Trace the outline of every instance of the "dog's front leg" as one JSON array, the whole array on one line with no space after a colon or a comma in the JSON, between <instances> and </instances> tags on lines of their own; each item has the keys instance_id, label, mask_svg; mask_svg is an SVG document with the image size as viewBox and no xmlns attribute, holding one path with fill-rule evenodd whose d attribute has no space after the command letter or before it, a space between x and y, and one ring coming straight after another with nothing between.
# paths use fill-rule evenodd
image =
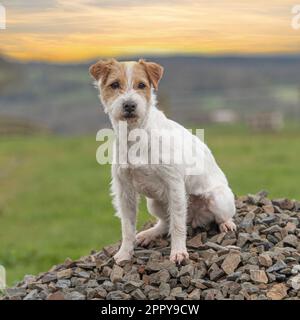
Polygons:
<instances>
[{"instance_id":1,"label":"dog's front leg","mask_svg":"<svg viewBox=\"0 0 300 320\"><path fill-rule=\"evenodd\" d=\"M174 181L169 187L169 208L170 228L169 232L171 236L171 249L170 260L177 263L181 263L181 262L189 257L186 247L186 230L187 208L187 202L184 181Z\"/></svg>"},{"instance_id":2,"label":"dog's front leg","mask_svg":"<svg viewBox=\"0 0 300 320\"><path fill-rule=\"evenodd\" d=\"M114 257L115 261L119 263L126 260L130 260L132 258L135 240L136 232L136 218L138 202L138 196L131 185L129 183L123 184L116 176L113 180L113 186L115 197L115 206L117 211L117 215L121 218L122 232L122 242L121 246L119 250Z\"/></svg>"}]
</instances>

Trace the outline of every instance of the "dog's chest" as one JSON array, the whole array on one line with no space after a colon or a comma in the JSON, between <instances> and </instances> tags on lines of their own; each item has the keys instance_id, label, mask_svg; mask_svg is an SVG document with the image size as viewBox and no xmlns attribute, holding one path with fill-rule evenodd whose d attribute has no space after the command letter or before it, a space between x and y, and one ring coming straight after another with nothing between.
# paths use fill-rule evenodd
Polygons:
<instances>
[{"instance_id":1,"label":"dog's chest","mask_svg":"<svg viewBox=\"0 0 300 320\"><path fill-rule=\"evenodd\" d=\"M156 172L146 167L129 168L129 174L134 188L138 193L143 195L149 198L157 199L161 199L165 193L164 186L159 176Z\"/></svg>"}]
</instances>

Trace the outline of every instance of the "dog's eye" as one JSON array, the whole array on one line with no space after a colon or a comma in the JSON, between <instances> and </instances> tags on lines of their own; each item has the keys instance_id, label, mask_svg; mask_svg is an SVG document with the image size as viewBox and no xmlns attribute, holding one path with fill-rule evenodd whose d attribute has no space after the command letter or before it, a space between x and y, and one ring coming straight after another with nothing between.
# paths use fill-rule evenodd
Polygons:
<instances>
[{"instance_id":1,"label":"dog's eye","mask_svg":"<svg viewBox=\"0 0 300 320\"><path fill-rule=\"evenodd\" d=\"M120 83L117 81L113 82L111 85L110 83L110 87L113 89L117 89L120 88Z\"/></svg>"},{"instance_id":2,"label":"dog's eye","mask_svg":"<svg viewBox=\"0 0 300 320\"><path fill-rule=\"evenodd\" d=\"M141 81L138 85L139 90L140 89L143 89L147 86L142 82Z\"/></svg>"}]
</instances>

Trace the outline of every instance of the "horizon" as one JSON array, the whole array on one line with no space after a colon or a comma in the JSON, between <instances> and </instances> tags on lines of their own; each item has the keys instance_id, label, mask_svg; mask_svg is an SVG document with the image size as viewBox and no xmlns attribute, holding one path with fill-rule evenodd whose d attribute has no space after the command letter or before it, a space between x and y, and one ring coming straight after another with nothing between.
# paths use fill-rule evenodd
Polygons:
<instances>
[{"instance_id":1,"label":"horizon","mask_svg":"<svg viewBox=\"0 0 300 320\"><path fill-rule=\"evenodd\" d=\"M7 30L0 30L1 42L1 52L8 57L22 61L31 61L73 63L91 60L95 57L144 56L192 56L196 55L215 56L273 55L300 54L299 30L294 30L291 25L293 16L291 10L295 4L294 0L268 0L262 4L257 0L248 1L232 0L221 3L214 0L163 0L159 1L115 0L108 1L100 0L49 0L41 2L37 0L28 0L24 3L20 0L0 0L6 9L7 23Z\"/></svg>"},{"instance_id":2,"label":"horizon","mask_svg":"<svg viewBox=\"0 0 300 320\"><path fill-rule=\"evenodd\" d=\"M139 55L138 53L133 55L114 56L108 57L91 57L87 59L79 60L53 61L49 60L27 60L19 59L5 55L0 51L0 58L7 62L11 63L30 64L37 64L60 65L83 65L95 62L95 61L108 59L110 58L114 58L119 61L135 61L139 59L143 59L147 60L152 59L167 59L180 58L184 59L188 58L193 59L243 59L245 60L250 59L300 59L300 52L292 53L268 53L262 54L258 53L248 54L193 54L184 53L164 54L159 54L153 55L149 54Z\"/></svg>"}]
</instances>

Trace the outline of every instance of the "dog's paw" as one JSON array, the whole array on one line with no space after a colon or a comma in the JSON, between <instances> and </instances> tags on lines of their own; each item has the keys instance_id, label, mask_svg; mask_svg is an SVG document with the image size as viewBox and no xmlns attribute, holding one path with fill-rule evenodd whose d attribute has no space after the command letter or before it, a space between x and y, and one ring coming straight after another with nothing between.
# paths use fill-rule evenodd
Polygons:
<instances>
[{"instance_id":1,"label":"dog's paw","mask_svg":"<svg viewBox=\"0 0 300 320\"><path fill-rule=\"evenodd\" d=\"M125 261L130 261L132 257L132 254L130 252L122 251L124 250L120 250L114 255L114 259L117 264L120 264Z\"/></svg>"},{"instance_id":2,"label":"dog's paw","mask_svg":"<svg viewBox=\"0 0 300 320\"><path fill-rule=\"evenodd\" d=\"M235 224L232 220L233 219L229 219L229 220L220 224L219 223L219 228L221 232L226 232L224 233L231 231L236 231L237 228Z\"/></svg>"},{"instance_id":3,"label":"dog's paw","mask_svg":"<svg viewBox=\"0 0 300 320\"><path fill-rule=\"evenodd\" d=\"M149 229L144 231L139 232L136 236L136 244L142 246L148 246L150 242L154 240L159 236L153 227Z\"/></svg>"},{"instance_id":4,"label":"dog's paw","mask_svg":"<svg viewBox=\"0 0 300 320\"><path fill-rule=\"evenodd\" d=\"M186 249L184 250L177 250L171 251L170 257L170 261L174 262L175 263L180 264L184 261L185 261L189 259L189 255Z\"/></svg>"}]
</instances>

